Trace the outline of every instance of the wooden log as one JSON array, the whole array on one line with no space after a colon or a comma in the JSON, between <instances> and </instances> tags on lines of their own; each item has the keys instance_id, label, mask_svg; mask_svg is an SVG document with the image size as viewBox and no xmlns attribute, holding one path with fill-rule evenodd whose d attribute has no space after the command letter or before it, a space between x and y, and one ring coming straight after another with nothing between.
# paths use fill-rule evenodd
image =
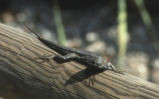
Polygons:
<instances>
[{"instance_id":1,"label":"wooden log","mask_svg":"<svg viewBox=\"0 0 159 99\"><path fill-rule=\"evenodd\" d=\"M159 85L151 83L126 73L122 74L118 74L110 71L106 71L102 73L96 74L96 80L94 81L94 85L89 86L88 82L87 77L84 72L85 67L81 65L74 62L70 62L62 64L58 64L53 61L49 62L40 62L42 61L34 58L43 56L45 54L49 55L57 53L48 48L39 41L34 36L19 30L6 25L0 24L0 80L5 79L6 82L11 84L19 90L30 95L33 95L40 99L72 99L76 98L101 99L109 98L108 99L116 98L129 99L133 98L148 99L155 99L159 98ZM1 83L0 81L0 87L2 87Z\"/></svg>"}]
</instances>

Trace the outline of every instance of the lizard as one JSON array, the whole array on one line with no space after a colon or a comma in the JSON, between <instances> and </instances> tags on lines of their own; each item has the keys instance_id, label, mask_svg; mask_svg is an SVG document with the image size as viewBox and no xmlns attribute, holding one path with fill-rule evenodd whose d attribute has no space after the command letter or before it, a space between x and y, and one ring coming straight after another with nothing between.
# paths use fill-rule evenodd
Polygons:
<instances>
[{"instance_id":1,"label":"lizard","mask_svg":"<svg viewBox=\"0 0 159 99\"><path fill-rule=\"evenodd\" d=\"M40 35L31 29L30 27L26 26L26 28L30 31L35 35L36 35L39 41L40 41L49 48L55 51L59 54L61 55L53 55L46 57L40 57L40 59L47 61L49 61L54 60L55 62L60 64L72 61L79 63L85 66L86 66L87 70L91 69L92 71L92 69L98 72L99 70L99 72L103 71L108 70L112 71L116 73L117 72L121 72L116 70L114 65L110 62L107 62L107 61L104 57L100 56L95 53L92 52L79 49L66 47L49 41L40 36Z\"/></svg>"}]
</instances>

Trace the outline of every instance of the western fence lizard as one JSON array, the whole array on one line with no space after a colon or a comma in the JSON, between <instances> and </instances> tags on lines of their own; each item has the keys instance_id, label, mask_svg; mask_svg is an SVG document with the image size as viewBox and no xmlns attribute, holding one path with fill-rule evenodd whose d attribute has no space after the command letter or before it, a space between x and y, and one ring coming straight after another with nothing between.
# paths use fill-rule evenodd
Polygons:
<instances>
[{"instance_id":1,"label":"western fence lizard","mask_svg":"<svg viewBox=\"0 0 159 99\"><path fill-rule=\"evenodd\" d=\"M28 27L27 27L31 32L35 34L40 41L48 47L52 49L61 55L52 55L48 57L43 57L39 59L41 59L47 61L53 60L58 63L63 63L73 61L77 62L86 66L88 71L90 68L92 71L92 69L96 71L101 71L110 70L116 72L120 72L116 70L114 66L111 62L107 62L106 59L92 52L82 50L78 49L65 47L49 41L44 39L38 34Z\"/></svg>"}]
</instances>

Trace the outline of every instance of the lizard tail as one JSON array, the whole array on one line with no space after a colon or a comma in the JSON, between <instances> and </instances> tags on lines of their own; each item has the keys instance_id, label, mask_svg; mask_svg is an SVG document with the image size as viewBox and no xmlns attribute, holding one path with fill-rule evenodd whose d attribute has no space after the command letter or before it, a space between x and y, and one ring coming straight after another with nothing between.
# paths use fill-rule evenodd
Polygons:
<instances>
[{"instance_id":1,"label":"lizard tail","mask_svg":"<svg viewBox=\"0 0 159 99\"><path fill-rule=\"evenodd\" d=\"M44 39L44 38L40 36L40 33L37 33L31 29L31 28L26 25L24 26L31 32L36 35L39 40L45 45L49 48L54 50L58 53L62 55L66 55L70 50L68 50L68 48L61 46L57 44Z\"/></svg>"},{"instance_id":2,"label":"lizard tail","mask_svg":"<svg viewBox=\"0 0 159 99\"><path fill-rule=\"evenodd\" d=\"M43 38L39 35L41 34L39 34L29 27L30 26L25 25L25 26L27 29L28 30L38 37L38 39L39 39Z\"/></svg>"}]
</instances>

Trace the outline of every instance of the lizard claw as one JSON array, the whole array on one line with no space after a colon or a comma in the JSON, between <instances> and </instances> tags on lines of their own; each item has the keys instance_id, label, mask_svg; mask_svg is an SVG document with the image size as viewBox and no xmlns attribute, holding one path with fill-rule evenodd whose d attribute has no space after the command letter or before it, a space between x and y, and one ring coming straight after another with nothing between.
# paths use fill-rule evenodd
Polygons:
<instances>
[{"instance_id":1,"label":"lizard claw","mask_svg":"<svg viewBox=\"0 0 159 99\"><path fill-rule=\"evenodd\" d=\"M116 70L113 72L117 73L124 74L124 71Z\"/></svg>"},{"instance_id":2,"label":"lizard claw","mask_svg":"<svg viewBox=\"0 0 159 99\"><path fill-rule=\"evenodd\" d=\"M109 62L107 64L108 69L115 72L115 73L119 73L124 74L123 71L116 70L113 64Z\"/></svg>"}]
</instances>

